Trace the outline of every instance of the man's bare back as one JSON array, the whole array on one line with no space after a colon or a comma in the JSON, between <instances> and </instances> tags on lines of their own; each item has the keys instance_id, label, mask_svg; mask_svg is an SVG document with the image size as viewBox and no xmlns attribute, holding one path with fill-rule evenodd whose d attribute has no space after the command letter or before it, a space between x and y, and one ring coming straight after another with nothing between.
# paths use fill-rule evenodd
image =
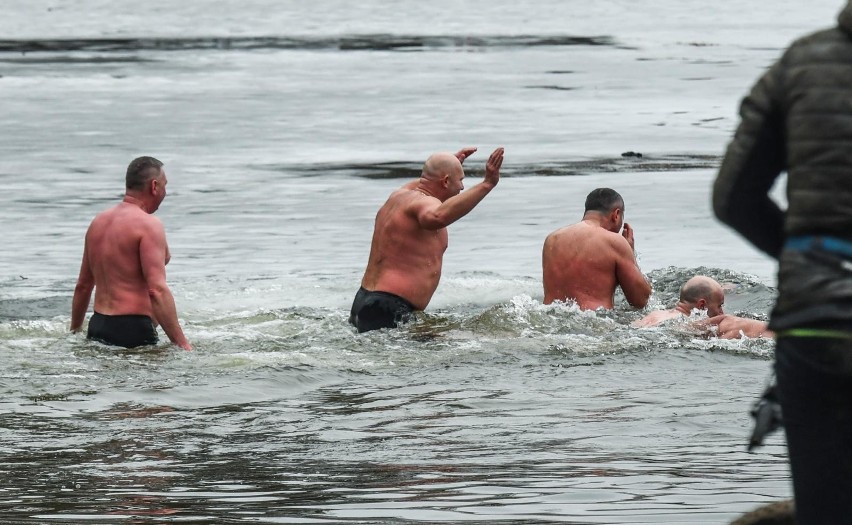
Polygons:
<instances>
[{"instance_id":1,"label":"man's bare back","mask_svg":"<svg viewBox=\"0 0 852 525\"><path fill-rule=\"evenodd\" d=\"M377 214L369 261L362 283L364 289L388 292L404 298L419 310L425 309L438 286L441 274L443 255L448 245L448 234L446 228L428 229L421 227L417 212L425 207L440 205L440 201L415 189L401 188L393 193Z\"/></svg>"},{"instance_id":2,"label":"man's bare back","mask_svg":"<svg viewBox=\"0 0 852 525\"><path fill-rule=\"evenodd\" d=\"M154 317L145 276L141 264L142 256L162 258L162 264L165 265L166 252L164 228L159 220L145 212L135 204L123 202L97 215L86 233L85 256L96 283L94 309L104 315L117 315L134 314Z\"/></svg>"},{"instance_id":3,"label":"man's bare back","mask_svg":"<svg viewBox=\"0 0 852 525\"><path fill-rule=\"evenodd\" d=\"M633 236L632 229L620 219L624 201L612 190L604 188L593 191L587 200L587 209L582 222L558 229L546 237L542 253L544 303L573 300L583 309L613 308L614 291L620 285L629 303L635 307L644 307L651 292L651 287L637 266L632 246ZM618 204L605 204L607 211L598 211L588 207L595 203L596 192L600 193L606 203L608 199ZM618 233L623 223L624 233Z\"/></svg>"},{"instance_id":4,"label":"man's bare back","mask_svg":"<svg viewBox=\"0 0 852 525\"><path fill-rule=\"evenodd\" d=\"M192 349L179 324L173 296L166 282L165 266L170 258L164 229L160 221L150 214L156 211L166 195L166 179L161 162L150 157L140 157L132 162L128 168L126 195L121 203L99 214L92 222L87 231L80 271L72 304L71 331L79 331L82 327L93 289L95 293L94 315L90 321L88 334L90 338L121 346L135 346L157 342L155 327L159 323L172 342L187 350Z\"/></svg>"}]
</instances>

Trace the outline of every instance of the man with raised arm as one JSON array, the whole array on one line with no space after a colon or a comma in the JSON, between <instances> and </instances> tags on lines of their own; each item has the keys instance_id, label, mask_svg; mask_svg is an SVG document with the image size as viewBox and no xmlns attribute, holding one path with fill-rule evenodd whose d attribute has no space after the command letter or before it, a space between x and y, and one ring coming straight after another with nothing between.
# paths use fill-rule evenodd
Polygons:
<instances>
[{"instance_id":1,"label":"man with raised arm","mask_svg":"<svg viewBox=\"0 0 852 525\"><path fill-rule=\"evenodd\" d=\"M171 341L186 350L192 350L178 321L174 299L166 282L165 266L170 257L163 225L153 214L165 198L167 181L162 162L152 157L139 157L131 162L126 171L126 193L121 203L97 215L90 225L86 234L81 267L72 302L71 330L75 332L81 330L94 288L95 294L94 313L88 324L88 338L112 345L129 348L158 343L156 325L160 324Z\"/></svg>"},{"instance_id":2,"label":"man with raised arm","mask_svg":"<svg viewBox=\"0 0 852 525\"><path fill-rule=\"evenodd\" d=\"M477 149L467 148L455 153L436 153L429 157L423 167L421 177L395 191L377 213L368 264L359 289L354 300L349 321L361 332L382 328L391 328L409 320L411 312L425 309L436 289L441 275L443 255L448 245L447 227L467 214L497 185L504 152L503 148L497 148L487 160L484 181L462 193L464 173L461 163Z\"/></svg>"},{"instance_id":3,"label":"man with raised arm","mask_svg":"<svg viewBox=\"0 0 852 525\"><path fill-rule=\"evenodd\" d=\"M637 309L645 306L651 293L651 286L640 270L635 258L633 229L623 221L625 205L622 197L614 190L607 188L597 188L588 195L585 204L585 213L581 222L557 230L548 235L544 243L542 255L544 295L544 303L573 300L582 310L592 310L601 307L612 310L615 288L620 285L628 302Z\"/></svg>"}]
</instances>

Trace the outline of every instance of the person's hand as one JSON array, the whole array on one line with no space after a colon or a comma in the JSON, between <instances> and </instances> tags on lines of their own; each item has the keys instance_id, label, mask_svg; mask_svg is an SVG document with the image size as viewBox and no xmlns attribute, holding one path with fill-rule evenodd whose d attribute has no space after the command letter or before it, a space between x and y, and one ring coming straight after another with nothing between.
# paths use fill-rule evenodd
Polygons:
<instances>
[{"instance_id":1,"label":"person's hand","mask_svg":"<svg viewBox=\"0 0 852 525\"><path fill-rule=\"evenodd\" d=\"M634 233L632 227L628 223L624 223L622 232L622 236L627 240L631 248L631 249L635 251L634 242Z\"/></svg>"},{"instance_id":2,"label":"person's hand","mask_svg":"<svg viewBox=\"0 0 852 525\"><path fill-rule=\"evenodd\" d=\"M466 147L458 151L455 155L459 160L462 164L466 159L466 158L470 156L477 151L477 147Z\"/></svg>"},{"instance_id":3,"label":"person's hand","mask_svg":"<svg viewBox=\"0 0 852 525\"><path fill-rule=\"evenodd\" d=\"M504 148L499 146L490 156L486 164L485 178L484 182L486 182L496 186L499 181L499 172L503 162Z\"/></svg>"},{"instance_id":4,"label":"person's hand","mask_svg":"<svg viewBox=\"0 0 852 525\"><path fill-rule=\"evenodd\" d=\"M171 342L175 345L181 348L186 351L192 351L193 347L192 346L186 338L182 336L179 340L172 340Z\"/></svg>"}]
</instances>

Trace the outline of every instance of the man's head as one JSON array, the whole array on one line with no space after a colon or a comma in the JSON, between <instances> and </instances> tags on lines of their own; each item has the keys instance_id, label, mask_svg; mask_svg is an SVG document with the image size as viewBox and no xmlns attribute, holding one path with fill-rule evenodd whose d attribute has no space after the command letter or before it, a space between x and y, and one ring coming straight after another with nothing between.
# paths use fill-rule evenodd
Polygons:
<instances>
[{"instance_id":1,"label":"man's head","mask_svg":"<svg viewBox=\"0 0 852 525\"><path fill-rule=\"evenodd\" d=\"M433 195L443 201L451 197L459 194L464 188L463 184L464 172L461 163L457 157L451 153L442 152L431 155L424 164L421 176L421 180L425 181Z\"/></svg>"},{"instance_id":2,"label":"man's head","mask_svg":"<svg viewBox=\"0 0 852 525\"><path fill-rule=\"evenodd\" d=\"M724 292L721 285L713 279L705 276L697 276L690 279L681 287L680 294L680 300L678 307L686 313L688 313L695 308L703 310L707 309L707 316L714 317L723 314L724 296Z\"/></svg>"},{"instance_id":3,"label":"man's head","mask_svg":"<svg viewBox=\"0 0 852 525\"><path fill-rule=\"evenodd\" d=\"M162 162L152 157L143 156L135 159L128 166L126 173L126 190L127 194L143 201L149 213L156 211L166 195L166 187L167 181Z\"/></svg>"},{"instance_id":4,"label":"man's head","mask_svg":"<svg viewBox=\"0 0 852 525\"><path fill-rule=\"evenodd\" d=\"M623 225L625 208L623 199L619 193L609 188L598 188L589 193L585 202L585 214L593 213L598 214L603 218L602 226L608 230L616 233L620 231Z\"/></svg>"}]
</instances>

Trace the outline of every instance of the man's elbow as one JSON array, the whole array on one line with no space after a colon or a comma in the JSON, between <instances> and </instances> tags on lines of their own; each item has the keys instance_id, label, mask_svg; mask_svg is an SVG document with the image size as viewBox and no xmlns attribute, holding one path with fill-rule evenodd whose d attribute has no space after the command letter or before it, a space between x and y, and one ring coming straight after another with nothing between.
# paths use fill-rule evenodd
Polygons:
<instances>
[{"instance_id":1,"label":"man's elbow","mask_svg":"<svg viewBox=\"0 0 852 525\"><path fill-rule=\"evenodd\" d=\"M645 281L645 286L626 297L630 305L638 309L644 308L648 304L652 291L650 285Z\"/></svg>"},{"instance_id":2,"label":"man's elbow","mask_svg":"<svg viewBox=\"0 0 852 525\"><path fill-rule=\"evenodd\" d=\"M450 222L446 217L440 214L428 214L428 215L421 217L419 221L421 228L428 230L439 230L448 226L449 226Z\"/></svg>"},{"instance_id":3,"label":"man's elbow","mask_svg":"<svg viewBox=\"0 0 852 525\"><path fill-rule=\"evenodd\" d=\"M79 279L76 284L74 292L75 296L82 296L80 297L90 296L94 288L94 282L90 280Z\"/></svg>"},{"instance_id":4,"label":"man's elbow","mask_svg":"<svg viewBox=\"0 0 852 525\"><path fill-rule=\"evenodd\" d=\"M712 207L714 214L718 220L725 224L731 225L731 217L732 201L730 197L730 192L722 189L718 181L714 186L712 194Z\"/></svg>"},{"instance_id":5,"label":"man's elbow","mask_svg":"<svg viewBox=\"0 0 852 525\"><path fill-rule=\"evenodd\" d=\"M150 299L152 303L159 303L166 297L170 294L170 291L165 283L156 284L149 286L148 290L148 294Z\"/></svg>"},{"instance_id":6,"label":"man's elbow","mask_svg":"<svg viewBox=\"0 0 852 525\"><path fill-rule=\"evenodd\" d=\"M634 308L638 309L642 309L648 304L650 293L649 295L637 297L631 300L629 298L628 301Z\"/></svg>"}]
</instances>

